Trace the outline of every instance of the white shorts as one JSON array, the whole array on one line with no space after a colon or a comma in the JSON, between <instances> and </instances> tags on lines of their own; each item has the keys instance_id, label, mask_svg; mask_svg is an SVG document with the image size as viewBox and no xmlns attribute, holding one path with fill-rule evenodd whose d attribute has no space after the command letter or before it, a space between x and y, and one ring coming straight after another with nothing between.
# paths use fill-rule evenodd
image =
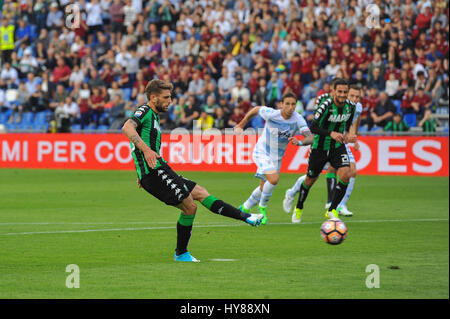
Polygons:
<instances>
[{"instance_id":1,"label":"white shorts","mask_svg":"<svg viewBox=\"0 0 450 319\"><path fill-rule=\"evenodd\" d=\"M267 155L262 153L253 153L253 160L257 167L257 171L255 175L255 177L259 178L265 181L266 181L266 179L265 174L270 171L275 171L279 172L280 170L281 164L281 160L275 160L271 158Z\"/></svg>"},{"instance_id":2,"label":"white shorts","mask_svg":"<svg viewBox=\"0 0 450 319\"><path fill-rule=\"evenodd\" d=\"M345 144L346 148L350 163L352 163L356 165L356 162L352 152L349 146L349 144ZM331 163L327 162L323 169L324 170L328 170L330 164Z\"/></svg>"}]
</instances>

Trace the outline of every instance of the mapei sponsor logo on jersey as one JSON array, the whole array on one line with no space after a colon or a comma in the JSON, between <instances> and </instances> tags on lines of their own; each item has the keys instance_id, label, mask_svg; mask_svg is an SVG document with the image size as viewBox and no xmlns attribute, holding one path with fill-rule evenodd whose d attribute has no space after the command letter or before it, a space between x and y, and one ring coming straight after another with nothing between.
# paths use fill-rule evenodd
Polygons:
<instances>
[{"instance_id":1,"label":"mapei sponsor logo on jersey","mask_svg":"<svg viewBox=\"0 0 450 319\"><path fill-rule=\"evenodd\" d=\"M333 122L345 122L350 118L351 114L333 114L329 116L328 121Z\"/></svg>"}]
</instances>

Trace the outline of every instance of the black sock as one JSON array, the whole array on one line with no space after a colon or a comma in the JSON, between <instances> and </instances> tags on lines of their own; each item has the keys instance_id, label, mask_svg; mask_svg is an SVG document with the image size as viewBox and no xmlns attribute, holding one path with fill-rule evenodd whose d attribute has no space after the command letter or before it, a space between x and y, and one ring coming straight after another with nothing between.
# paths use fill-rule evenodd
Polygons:
<instances>
[{"instance_id":1,"label":"black sock","mask_svg":"<svg viewBox=\"0 0 450 319\"><path fill-rule=\"evenodd\" d=\"M211 195L205 199L201 202L204 207L208 208L211 212L228 217L239 220L245 221L252 214L245 213L234 207L222 201Z\"/></svg>"},{"instance_id":2,"label":"black sock","mask_svg":"<svg viewBox=\"0 0 450 319\"><path fill-rule=\"evenodd\" d=\"M334 189L336 185L336 177L335 173L327 173L326 175L327 189L328 193L327 194L327 203L331 203L333 198Z\"/></svg>"},{"instance_id":3,"label":"black sock","mask_svg":"<svg viewBox=\"0 0 450 319\"><path fill-rule=\"evenodd\" d=\"M303 181L300 188L299 195L296 208L303 209L303 204L306 199L309 192L310 187L305 186L304 181Z\"/></svg>"},{"instance_id":4,"label":"black sock","mask_svg":"<svg viewBox=\"0 0 450 319\"><path fill-rule=\"evenodd\" d=\"M178 221L177 226L177 241L176 254L179 255L183 254L183 253L187 252L187 247L191 236L192 226L185 226L181 225Z\"/></svg>"},{"instance_id":5,"label":"black sock","mask_svg":"<svg viewBox=\"0 0 450 319\"><path fill-rule=\"evenodd\" d=\"M194 215L186 215L182 213L181 213L177 223L177 238L176 255L180 255L186 252L187 252L187 248L191 235L193 222L195 217L195 213Z\"/></svg>"},{"instance_id":6,"label":"black sock","mask_svg":"<svg viewBox=\"0 0 450 319\"><path fill-rule=\"evenodd\" d=\"M329 211L331 211L334 209L336 209L339 204L342 200L345 195L348 184L349 183L345 183L339 180L334 190L334 194L333 198Z\"/></svg>"}]
</instances>

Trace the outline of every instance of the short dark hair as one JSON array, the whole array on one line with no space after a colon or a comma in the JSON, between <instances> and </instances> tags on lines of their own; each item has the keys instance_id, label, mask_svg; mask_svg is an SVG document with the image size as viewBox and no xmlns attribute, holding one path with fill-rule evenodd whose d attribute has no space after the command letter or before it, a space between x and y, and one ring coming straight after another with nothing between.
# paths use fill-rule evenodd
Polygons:
<instances>
[{"instance_id":1,"label":"short dark hair","mask_svg":"<svg viewBox=\"0 0 450 319\"><path fill-rule=\"evenodd\" d=\"M281 100L283 103L285 99L288 98L293 98L297 101L298 98L296 94L291 91L289 91L285 93L282 96Z\"/></svg>"},{"instance_id":2,"label":"short dark hair","mask_svg":"<svg viewBox=\"0 0 450 319\"><path fill-rule=\"evenodd\" d=\"M333 78L332 85L333 89L337 89L335 88L339 85L344 85L348 86L348 81L342 78L335 78L334 80Z\"/></svg>"},{"instance_id":3,"label":"short dark hair","mask_svg":"<svg viewBox=\"0 0 450 319\"><path fill-rule=\"evenodd\" d=\"M145 92L148 100L150 100L150 95L153 94L158 94L158 95L164 90L168 90L172 91L173 89L173 85L169 82L163 81L158 79L154 79L149 82L148 83L145 89Z\"/></svg>"},{"instance_id":4,"label":"short dark hair","mask_svg":"<svg viewBox=\"0 0 450 319\"><path fill-rule=\"evenodd\" d=\"M360 86L358 84L354 83L353 83L349 85L349 89L350 89L359 90L357 91L361 90Z\"/></svg>"}]
</instances>

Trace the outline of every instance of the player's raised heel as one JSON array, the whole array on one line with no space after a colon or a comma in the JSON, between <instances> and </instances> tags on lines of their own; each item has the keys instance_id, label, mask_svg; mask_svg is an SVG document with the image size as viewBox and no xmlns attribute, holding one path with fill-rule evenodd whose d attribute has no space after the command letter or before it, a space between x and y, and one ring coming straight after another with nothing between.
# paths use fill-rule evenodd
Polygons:
<instances>
[{"instance_id":1,"label":"player's raised heel","mask_svg":"<svg viewBox=\"0 0 450 319\"><path fill-rule=\"evenodd\" d=\"M267 222L267 218L266 207L258 206L258 209L259 213L263 215L264 216L261 222L262 225L265 225Z\"/></svg>"},{"instance_id":2,"label":"player's raised heel","mask_svg":"<svg viewBox=\"0 0 450 319\"><path fill-rule=\"evenodd\" d=\"M325 205L325 209L328 210L330 207L332 203L331 202L327 202Z\"/></svg>"},{"instance_id":3,"label":"player's raised heel","mask_svg":"<svg viewBox=\"0 0 450 319\"><path fill-rule=\"evenodd\" d=\"M334 208L332 211L328 211L328 209L325 214L325 217L329 219L339 219L338 216L338 214L336 210Z\"/></svg>"},{"instance_id":4,"label":"player's raised heel","mask_svg":"<svg viewBox=\"0 0 450 319\"><path fill-rule=\"evenodd\" d=\"M199 260L194 257L188 252L187 252L180 255L174 255L174 259L175 261L186 262L200 262L200 260Z\"/></svg>"},{"instance_id":5,"label":"player's raised heel","mask_svg":"<svg viewBox=\"0 0 450 319\"><path fill-rule=\"evenodd\" d=\"M285 196L283 202L283 207L284 211L288 214L292 211L292 207L294 199L294 197L291 197L289 194L289 190L286 190Z\"/></svg>"},{"instance_id":6,"label":"player's raised heel","mask_svg":"<svg viewBox=\"0 0 450 319\"><path fill-rule=\"evenodd\" d=\"M301 219L303 210L298 208L295 208L295 209L292 215L292 220L291 218L292 223L301 223Z\"/></svg>"},{"instance_id":7,"label":"player's raised heel","mask_svg":"<svg viewBox=\"0 0 450 319\"><path fill-rule=\"evenodd\" d=\"M262 220L264 217L264 215L260 214L251 214L251 216L246 219L245 222L250 225L255 227L260 225Z\"/></svg>"}]
</instances>

